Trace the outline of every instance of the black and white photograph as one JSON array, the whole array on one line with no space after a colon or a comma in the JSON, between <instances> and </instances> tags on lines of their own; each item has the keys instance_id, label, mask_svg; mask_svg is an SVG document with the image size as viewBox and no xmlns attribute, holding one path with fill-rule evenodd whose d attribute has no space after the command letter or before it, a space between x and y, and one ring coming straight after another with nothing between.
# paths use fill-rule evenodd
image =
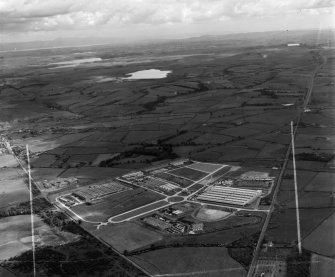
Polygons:
<instances>
[{"instance_id":1,"label":"black and white photograph","mask_svg":"<svg viewBox=\"0 0 335 277\"><path fill-rule=\"evenodd\" d=\"M0 0L0 277L335 277L335 0Z\"/></svg>"}]
</instances>

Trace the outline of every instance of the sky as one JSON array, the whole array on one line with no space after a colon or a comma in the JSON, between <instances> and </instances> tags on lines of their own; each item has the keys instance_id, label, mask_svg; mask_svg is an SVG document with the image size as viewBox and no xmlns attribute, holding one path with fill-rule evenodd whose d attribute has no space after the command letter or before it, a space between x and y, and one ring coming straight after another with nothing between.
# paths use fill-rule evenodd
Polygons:
<instances>
[{"instance_id":1,"label":"sky","mask_svg":"<svg viewBox=\"0 0 335 277\"><path fill-rule=\"evenodd\" d=\"M47 40L62 38L103 37L127 40L177 38L211 34L220 34L282 30L315 29L335 28L335 0L0 0L0 42Z\"/></svg>"}]
</instances>

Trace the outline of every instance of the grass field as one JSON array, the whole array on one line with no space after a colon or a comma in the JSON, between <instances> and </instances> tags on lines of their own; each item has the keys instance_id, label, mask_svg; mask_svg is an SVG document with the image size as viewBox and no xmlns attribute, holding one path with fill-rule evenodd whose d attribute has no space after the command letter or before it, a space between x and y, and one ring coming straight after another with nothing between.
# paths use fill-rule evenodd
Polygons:
<instances>
[{"instance_id":1,"label":"grass field","mask_svg":"<svg viewBox=\"0 0 335 277\"><path fill-rule=\"evenodd\" d=\"M300 190L305 189L306 191L306 187L309 183L314 177L318 173L311 171L301 170L297 170L297 179L298 189ZM285 175L292 177L289 179L283 179L280 185L280 189L283 190L295 191L294 190L294 185L293 174L293 170L288 169L285 171Z\"/></svg>"},{"instance_id":2,"label":"grass field","mask_svg":"<svg viewBox=\"0 0 335 277\"><path fill-rule=\"evenodd\" d=\"M24 173L21 169L11 168L2 168L0 171L0 207L5 207L5 206L17 204L17 203L29 200L29 193L27 185L25 182L25 175L21 175Z\"/></svg>"},{"instance_id":3,"label":"grass field","mask_svg":"<svg viewBox=\"0 0 335 277\"><path fill-rule=\"evenodd\" d=\"M92 233L102 239L106 242L111 245L119 251L122 252L126 250L131 251L161 240L162 236L158 233L150 230L134 222L124 222L126 223L115 224L110 224L106 226L102 226L99 230L92 231Z\"/></svg>"},{"instance_id":4,"label":"grass field","mask_svg":"<svg viewBox=\"0 0 335 277\"><path fill-rule=\"evenodd\" d=\"M335 185L334 187L335 179L335 173L327 172L320 172L309 182L308 186L304 189L307 191L318 191L335 192Z\"/></svg>"},{"instance_id":5,"label":"grass field","mask_svg":"<svg viewBox=\"0 0 335 277\"><path fill-rule=\"evenodd\" d=\"M0 157L0 168L7 167L14 167L18 166L18 164L16 160L13 156L14 155L6 154L1 154Z\"/></svg>"},{"instance_id":6,"label":"grass field","mask_svg":"<svg viewBox=\"0 0 335 277\"><path fill-rule=\"evenodd\" d=\"M17 276L13 273L2 267L0 267L0 276L5 277L14 277Z\"/></svg>"},{"instance_id":7,"label":"grass field","mask_svg":"<svg viewBox=\"0 0 335 277\"><path fill-rule=\"evenodd\" d=\"M313 253L311 259L311 273L310 277L318 277L335 276L335 259L323 256L316 254Z\"/></svg>"},{"instance_id":8,"label":"grass field","mask_svg":"<svg viewBox=\"0 0 335 277\"><path fill-rule=\"evenodd\" d=\"M310 192L300 193L299 198L299 207L302 208L320 208L331 207L335 207L335 200L333 196L330 192L317 192L313 191L315 192ZM295 208L295 200L291 198L291 201L288 201L287 206L289 208Z\"/></svg>"},{"instance_id":9,"label":"grass field","mask_svg":"<svg viewBox=\"0 0 335 277\"><path fill-rule=\"evenodd\" d=\"M189 168L202 171L209 173L210 173L218 169L224 165L219 164L203 163L199 162L195 162L187 166Z\"/></svg>"},{"instance_id":10,"label":"grass field","mask_svg":"<svg viewBox=\"0 0 335 277\"><path fill-rule=\"evenodd\" d=\"M273 215L271 219L268 230L266 234L266 238L274 242L283 243L290 243L297 240L296 220L295 209L286 209ZM318 226L326 218L334 212L334 209L328 208L324 208L322 209L300 209L301 238L304 238Z\"/></svg>"},{"instance_id":11,"label":"grass field","mask_svg":"<svg viewBox=\"0 0 335 277\"><path fill-rule=\"evenodd\" d=\"M35 181L52 180L57 178L64 170L65 169L55 168L33 168L31 171L32 177L34 180Z\"/></svg>"},{"instance_id":12,"label":"grass field","mask_svg":"<svg viewBox=\"0 0 335 277\"><path fill-rule=\"evenodd\" d=\"M23 252L31 249L31 228L30 215L20 215L16 216L2 218L0 220L0 260L7 259L11 257L15 256ZM48 245L56 246L60 244L75 240L76 236L70 233L64 232L55 232L47 225L37 216L34 216L35 229L35 239L37 246Z\"/></svg>"},{"instance_id":13,"label":"grass field","mask_svg":"<svg viewBox=\"0 0 335 277\"><path fill-rule=\"evenodd\" d=\"M51 167L52 164L56 162L57 159L55 155L49 154L43 154L35 158L31 159L31 166L36 168L37 167L46 168Z\"/></svg>"},{"instance_id":14,"label":"grass field","mask_svg":"<svg viewBox=\"0 0 335 277\"><path fill-rule=\"evenodd\" d=\"M208 174L201 171L185 167L184 167L182 168L181 168L169 171L168 173L171 174L175 175L189 179L196 181L201 179L205 177Z\"/></svg>"},{"instance_id":15,"label":"grass field","mask_svg":"<svg viewBox=\"0 0 335 277\"><path fill-rule=\"evenodd\" d=\"M197 213L195 218L201 221L217 221L222 219L230 215L232 213L220 210L205 208L207 207L202 207Z\"/></svg>"},{"instance_id":16,"label":"grass field","mask_svg":"<svg viewBox=\"0 0 335 277\"><path fill-rule=\"evenodd\" d=\"M150 203L159 200L163 198L162 196L156 193L140 188L136 189L130 190L105 197L95 202L90 205L83 204L72 207L73 211L78 214L85 219L91 221L95 222L100 221L107 221L111 217L128 211Z\"/></svg>"},{"instance_id":17,"label":"grass field","mask_svg":"<svg viewBox=\"0 0 335 277\"><path fill-rule=\"evenodd\" d=\"M152 251L131 257L132 260L155 275L163 274L169 276L193 276L216 277L244 277L246 273L243 267L229 256L226 248L220 247L194 247L183 247L181 248L171 248Z\"/></svg>"},{"instance_id":18,"label":"grass field","mask_svg":"<svg viewBox=\"0 0 335 277\"><path fill-rule=\"evenodd\" d=\"M105 179L120 176L129 172L130 171L129 169L121 168L104 168L98 167L100 168L92 167L83 167L79 168L72 168L68 169L59 176L65 178L69 177L73 177L87 179L85 178L94 179Z\"/></svg>"},{"instance_id":19,"label":"grass field","mask_svg":"<svg viewBox=\"0 0 335 277\"><path fill-rule=\"evenodd\" d=\"M241 226L248 226L248 225L252 226L252 225L256 226L260 226L262 219L261 217L249 216L251 217L242 216L238 216L232 215L224 220L218 221L214 221L214 220L206 222L204 225L204 230L208 232L211 232L221 230L233 230L238 227ZM265 216L263 213L263 217Z\"/></svg>"},{"instance_id":20,"label":"grass field","mask_svg":"<svg viewBox=\"0 0 335 277\"><path fill-rule=\"evenodd\" d=\"M316 229L303 240L303 246L307 249L318 254L326 256L334 256L335 254L334 234L335 226L335 212L330 217L326 218Z\"/></svg>"},{"instance_id":21,"label":"grass field","mask_svg":"<svg viewBox=\"0 0 335 277\"><path fill-rule=\"evenodd\" d=\"M169 204L169 202L163 200L156 203L151 204L145 207L142 207L134 211L130 211L118 216L113 217L113 222L116 222L126 220L133 217L140 216L141 214L150 212L151 210L155 210L160 208Z\"/></svg>"}]
</instances>

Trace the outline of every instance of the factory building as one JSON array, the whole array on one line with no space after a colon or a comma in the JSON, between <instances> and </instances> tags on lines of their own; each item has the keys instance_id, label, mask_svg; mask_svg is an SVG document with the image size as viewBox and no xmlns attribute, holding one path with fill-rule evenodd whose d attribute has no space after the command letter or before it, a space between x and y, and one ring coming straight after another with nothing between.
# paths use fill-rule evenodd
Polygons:
<instances>
[{"instance_id":1,"label":"factory building","mask_svg":"<svg viewBox=\"0 0 335 277\"><path fill-rule=\"evenodd\" d=\"M261 190L252 190L220 186L212 186L204 191L202 194L197 197L196 199L210 202L223 203L235 205L242 206L248 205L261 196L262 192Z\"/></svg>"}]
</instances>

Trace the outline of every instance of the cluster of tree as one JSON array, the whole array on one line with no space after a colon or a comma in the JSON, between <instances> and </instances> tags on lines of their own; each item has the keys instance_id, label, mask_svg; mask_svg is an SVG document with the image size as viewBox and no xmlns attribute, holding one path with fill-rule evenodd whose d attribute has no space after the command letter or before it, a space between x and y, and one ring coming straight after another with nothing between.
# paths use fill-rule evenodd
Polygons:
<instances>
[{"instance_id":1,"label":"cluster of tree","mask_svg":"<svg viewBox=\"0 0 335 277\"><path fill-rule=\"evenodd\" d=\"M220 243L198 243L196 242L192 243L174 242L176 243L166 244L157 244L159 245L152 244L148 247L137 250L129 251L125 250L123 254L126 256L130 256L137 255L148 252L161 249L168 248L172 248L191 247L219 247L223 245Z\"/></svg>"},{"instance_id":2,"label":"cluster of tree","mask_svg":"<svg viewBox=\"0 0 335 277\"><path fill-rule=\"evenodd\" d=\"M303 250L301 255L300 255L296 252L287 259L287 276L298 277L306 277L310 276L310 271L311 255L308 251L304 250Z\"/></svg>"},{"instance_id":3,"label":"cluster of tree","mask_svg":"<svg viewBox=\"0 0 335 277\"><path fill-rule=\"evenodd\" d=\"M232 243L228 245L228 252L231 257L241 264L247 269L251 263L253 258L254 251L258 241L260 234L259 232L258 232L250 236L246 234L241 234L242 238L233 242Z\"/></svg>"},{"instance_id":4,"label":"cluster of tree","mask_svg":"<svg viewBox=\"0 0 335 277\"><path fill-rule=\"evenodd\" d=\"M162 104L160 103L164 103L164 101L168 98L165 96L160 96L158 95L156 100L154 101L148 102L143 105L144 108L148 111L153 111L157 105Z\"/></svg>"},{"instance_id":5,"label":"cluster of tree","mask_svg":"<svg viewBox=\"0 0 335 277\"><path fill-rule=\"evenodd\" d=\"M20 215L30 214L30 201L25 201L27 202L22 202L14 206L10 207L0 210L0 217L4 217ZM33 204L32 202L33 210L34 214L39 214L46 210L51 208L53 206L43 198L42 197L38 197L33 199Z\"/></svg>"},{"instance_id":6,"label":"cluster of tree","mask_svg":"<svg viewBox=\"0 0 335 277\"><path fill-rule=\"evenodd\" d=\"M55 247L36 247L36 267L38 276L96 276L97 273L100 276L147 276L118 254L89 235L78 241ZM19 276L31 276L33 271L32 262L32 252L31 250L10 259L8 262L4 261L1 265L7 268Z\"/></svg>"},{"instance_id":7,"label":"cluster of tree","mask_svg":"<svg viewBox=\"0 0 335 277\"><path fill-rule=\"evenodd\" d=\"M61 212L54 210L46 210L39 212L39 214L43 221L50 226L54 227L54 226L63 228L64 227L67 225L72 223L73 221L66 216L66 215Z\"/></svg>"},{"instance_id":8,"label":"cluster of tree","mask_svg":"<svg viewBox=\"0 0 335 277\"><path fill-rule=\"evenodd\" d=\"M148 156L154 156L153 158L144 160L148 163L167 159L173 159L178 158L177 154L173 152L173 149L171 145L155 145L145 144L140 146L139 146L127 151L116 157L100 162L99 166L102 167L111 167L115 165L122 164L122 159L127 158L135 157L139 155ZM129 159L127 162L130 163Z\"/></svg>"},{"instance_id":9,"label":"cluster of tree","mask_svg":"<svg viewBox=\"0 0 335 277\"><path fill-rule=\"evenodd\" d=\"M297 160L312 161L326 162L330 162L333 159L334 155L326 153L319 153L321 154L313 153L308 153L304 152L302 153L296 154L296 158Z\"/></svg>"},{"instance_id":10,"label":"cluster of tree","mask_svg":"<svg viewBox=\"0 0 335 277\"><path fill-rule=\"evenodd\" d=\"M275 91L274 91L270 89L269 89L261 88L263 89L258 89L259 92L260 90L260 95L262 96L266 96L276 99L278 99L278 96Z\"/></svg>"}]
</instances>

